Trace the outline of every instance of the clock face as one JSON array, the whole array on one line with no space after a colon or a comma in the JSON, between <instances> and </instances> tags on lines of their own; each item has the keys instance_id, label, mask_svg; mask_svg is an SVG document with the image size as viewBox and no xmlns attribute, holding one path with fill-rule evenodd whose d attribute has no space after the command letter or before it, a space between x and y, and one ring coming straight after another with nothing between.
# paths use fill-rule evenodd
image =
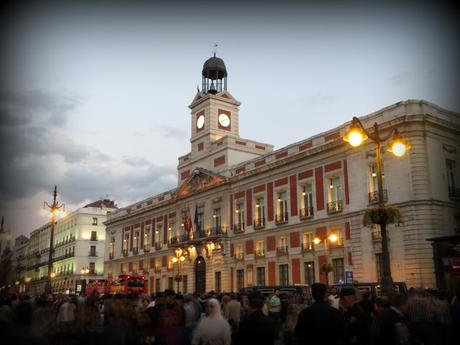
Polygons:
<instances>
[{"instance_id":1,"label":"clock face","mask_svg":"<svg viewBox=\"0 0 460 345\"><path fill-rule=\"evenodd\" d=\"M228 127L230 124L230 119L228 115L226 114L220 114L218 118L219 124L223 127Z\"/></svg>"},{"instance_id":2,"label":"clock face","mask_svg":"<svg viewBox=\"0 0 460 345\"><path fill-rule=\"evenodd\" d=\"M197 123L196 124L198 129L202 129L204 125L205 120L204 115L200 115L197 120Z\"/></svg>"}]
</instances>

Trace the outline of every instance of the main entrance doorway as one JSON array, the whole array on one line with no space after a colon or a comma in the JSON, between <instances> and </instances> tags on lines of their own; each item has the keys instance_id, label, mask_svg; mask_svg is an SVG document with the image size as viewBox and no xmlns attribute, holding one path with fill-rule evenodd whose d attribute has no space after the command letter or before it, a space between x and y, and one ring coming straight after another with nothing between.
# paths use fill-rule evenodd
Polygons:
<instances>
[{"instance_id":1,"label":"main entrance doorway","mask_svg":"<svg viewBox=\"0 0 460 345\"><path fill-rule=\"evenodd\" d=\"M195 289L196 293L201 294L205 293L206 291L206 263L203 257L199 255L196 259L195 264Z\"/></svg>"}]
</instances>

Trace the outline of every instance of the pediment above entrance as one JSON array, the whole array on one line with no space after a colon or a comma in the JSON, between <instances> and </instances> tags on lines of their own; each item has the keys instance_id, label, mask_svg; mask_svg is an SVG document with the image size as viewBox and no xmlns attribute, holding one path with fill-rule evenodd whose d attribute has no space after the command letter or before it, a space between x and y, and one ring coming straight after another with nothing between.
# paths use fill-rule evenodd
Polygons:
<instances>
[{"instance_id":1,"label":"pediment above entrance","mask_svg":"<svg viewBox=\"0 0 460 345\"><path fill-rule=\"evenodd\" d=\"M202 168L195 168L191 174L183 183L176 192L176 197L181 197L196 193L213 187L227 182L227 178L223 176Z\"/></svg>"}]
</instances>

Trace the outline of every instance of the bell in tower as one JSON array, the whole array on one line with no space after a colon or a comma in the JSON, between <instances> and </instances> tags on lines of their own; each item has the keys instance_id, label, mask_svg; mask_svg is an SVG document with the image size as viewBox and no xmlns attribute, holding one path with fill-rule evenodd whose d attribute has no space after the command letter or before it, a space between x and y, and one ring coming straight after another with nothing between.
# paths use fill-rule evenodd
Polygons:
<instances>
[{"instance_id":1,"label":"bell in tower","mask_svg":"<svg viewBox=\"0 0 460 345\"><path fill-rule=\"evenodd\" d=\"M220 58L216 57L216 55L214 52L214 56L205 61L202 72L202 92L204 93L215 94L227 90L227 73L224 61Z\"/></svg>"}]
</instances>

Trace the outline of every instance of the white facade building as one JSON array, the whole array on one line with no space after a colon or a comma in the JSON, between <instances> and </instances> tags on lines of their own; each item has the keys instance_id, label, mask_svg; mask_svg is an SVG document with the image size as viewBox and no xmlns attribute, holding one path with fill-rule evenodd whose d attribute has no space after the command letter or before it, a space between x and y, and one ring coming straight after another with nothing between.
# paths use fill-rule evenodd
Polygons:
<instances>
[{"instance_id":1,"label":"white facade building","mask_svg":"<svg viewBox=\"0 0 460 345\"><path fill-rule=\"evenodd\" d=\"M105 238L106 234L104 222L106 221L108 212L117 210L114 202L109 200L100 200L85 206L69 214L65 218L58 220L55 226L53 256L53 273L52 284L53 292L73 292L84 287L86 283L103 277L105 249ZM50 235L51 227L49 223L32 232L27 247L27 267L20 275L20 284L26 283L29 292L36 293L44 292L48 273ZM82 269L88 269L89 273L82 273Z\"/></svg>"},{"instance_id":2,"label":"white facade building","mask_svg":"<svg viewBox=\"0 0 460 345\"><path fill-rule=\"evenodd\" d=\"M308 283L327 280L320 267L330 263L329 282L339 283L345 279L345 271L352 271L354 280L360 282L377 282L380 268L381 242L378 230L362 226L362 217L367 208L377 205L377 185L375 177L375 145L369 141L354 149L342 140L348 123L274 151L272 146L240 138L238 123L239 102L222 86L227 75L223 61L214 57L207 61L203 69L203 90L199 91L192 102L191 152L178 158L178 187L111 213L107 219L106 272L109 279L121 273L148 275L150 292L176 287L177 280L180 291L201 292L212 290L235 291L245 286ZM384 193L387 203L399 207L403 217L401 225L389 225L389 243L392 275L395 281L404 281L409 286L435 287L433 252L427 238L453 234L459 209L460 183L460 115L425 101L407 100L359 117L367 129L377 122L383 134L397 128L410 143L411 149L404 157L397 158L388 153L384 153ZM334 233L339 240L328 248L312 243L315 236L322 240ZM172 259L177 253L186 257L185 261L175 265ZM286 135L287 128L280 128L277 135Z\"/></svg>"}]
</instances>

